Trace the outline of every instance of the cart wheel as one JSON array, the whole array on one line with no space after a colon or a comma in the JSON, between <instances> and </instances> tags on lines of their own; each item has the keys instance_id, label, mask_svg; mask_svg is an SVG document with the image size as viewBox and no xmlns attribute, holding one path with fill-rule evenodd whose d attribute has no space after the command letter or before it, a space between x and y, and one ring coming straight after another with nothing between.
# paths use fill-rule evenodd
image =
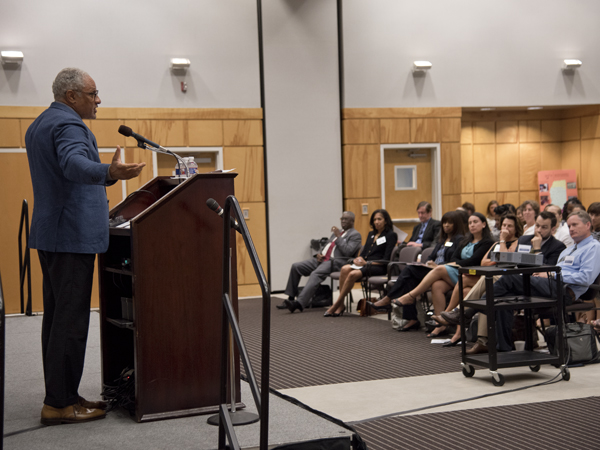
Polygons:
<instances>
[{"instance_id":1,"label":"cart wheel","mask_svg":"<svg viewBox=\"0 0 600 450\"><path fill-rule=\"evenodd\" d=\"M540 365L536 365L534 366L529 366L530 370L533 372L538 372L540 369Z\"/></svg>"},{"instance_id":2,"label":"cart wheel","mask_svg":"<svg viewBox=\"0 0 600 450\"><path fill-rule=\"evenodd\" d=\"M570 372L568 368L568 367L565 366L564 369L561 369L562 375L562 379L565 381L569 381L570 379Z\"/></svg>"},{"instance_id":3,"label":"cart wheel","mask_svg":"<svg viewBox=\"0 0 600 450\"><path fill-rule=\"evenodd\" d=\"M473 377L475 370L472 365L464 365L462 369L462 372L465 377L470 378L468 377Z\"/></svg>"},{"instance_id":4,"label":"cart wheel","mask_svg":"<svg viewBox=\"0 0 600 450\"><path fill-rule=\"evenodd\" d=\"M492 373L492 381L495 386L503 386L505 382L505 379L503 375L499 373L495 372L496 373Z\"/></svg>"}]
</instances>

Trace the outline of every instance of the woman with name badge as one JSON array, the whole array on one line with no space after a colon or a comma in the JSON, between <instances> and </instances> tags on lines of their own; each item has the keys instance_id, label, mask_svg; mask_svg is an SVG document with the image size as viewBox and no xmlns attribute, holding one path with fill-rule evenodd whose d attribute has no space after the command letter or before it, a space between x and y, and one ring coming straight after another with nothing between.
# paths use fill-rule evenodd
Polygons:
<instances>
[{"instance_id":1,"label":"woman with name badge","mask_svg":"<svg viewBox=\"0 0 600 450\"><path fill-rule=\"evenodd\" d=\"M464 237L465 231L464 221L460 212L456 211L451 211L444 214L441 220L442 224L438 241L426 262L408 265L403 269L398 278L385 297L374 303L368 303L376 310L382 312L390 311L392 307L392 300L400 297L415 288L429 272L439 265L450 261L456 249ZM397 331L408 331L421 328L417 315L417 309L415 303L402 305L403 312L402 317L405 321L404 326ZM433 304L445 305L444 292L439 291L434 293Z\"/></svg>"},{"instance_id":2,"label":"woman with name badge","mask_svg":"<svg viewBox=\"0 0 600 450\"><path fill-rule=\"evenodd\" d=\"M360 255L349 263L343 266L340 273L339 285L340 287L339 296L335 303L325 312L324 317L337 317L343 315L345 308L344 302L346 295L348 295L356 282L366 276L377 276L387 274L387 265L390 259L392 251L398 240L397 234L393 230L393 226L391 218L388 212L384 209L378 209L373 212L370 219L370 223L372 230L369 234L364 247Z\"/></svg>"},{"instance_id":3,"label":"woman with name badge","mask_svg":"<svg viewBox=\"0 0 600 450\"><path fill-rule=\"evenodd\" d=\"M454 253L450 262L444 265L440 265L428 273L427 275L417 287L398 299L393 301L392 304L401 305L415 303L418 296L422 295L431 287L432 293L439 289L445 292L453 288L456 284L458 280L458 267L476 266L480 264L481 260L488 250L494 243L484 215L475 211L469 218L468 225L469 231L465 237L460 243ZM446 333L445 327L438 327L431 332L429 337L436 337ZM437 315L441 313L445 304L445 299L443 304L434 305L434 309Z\"/></svg>"}]
</instances>

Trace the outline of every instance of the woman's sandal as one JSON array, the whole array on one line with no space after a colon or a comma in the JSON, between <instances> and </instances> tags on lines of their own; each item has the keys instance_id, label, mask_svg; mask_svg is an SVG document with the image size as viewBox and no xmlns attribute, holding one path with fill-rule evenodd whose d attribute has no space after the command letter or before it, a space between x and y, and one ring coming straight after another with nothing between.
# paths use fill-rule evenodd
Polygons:
<instances>
[{"instance_id":1,"label":"woman's sandal","mask_svg":"<svg viewBox=\"0 0 600 450\"><path fill-rule=\"evenodd\" d=\"M395 299L391 300L391 303L397 306L405 306L413 304L416 302L416 298L409 292L406 294L413 300L411 303L407 303L405 304L399 301L399 299Z\"/></svg>"}]
</instances>

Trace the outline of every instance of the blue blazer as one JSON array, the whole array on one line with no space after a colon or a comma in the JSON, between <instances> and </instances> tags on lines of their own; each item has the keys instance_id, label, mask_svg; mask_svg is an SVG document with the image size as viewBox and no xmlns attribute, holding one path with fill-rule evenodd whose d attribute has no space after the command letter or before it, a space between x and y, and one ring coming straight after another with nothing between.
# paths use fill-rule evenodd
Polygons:
<instances>
[{"instance_id":1,"label":"blue blazer","mask_svg":"<svg viewBox=\"0 0 600 450\"><path fill-rule=\"evenodd\" d=\"M34 205L29 244L31 248L52 252L89 253L102 253L107 250L109 237L108 208L105 185L117 182L107 182L106 178L109 165L101 163L95 138L76 111L61 102L54 102L28 128L25 139L34 193Z\"/></svg>"}]
</instances>

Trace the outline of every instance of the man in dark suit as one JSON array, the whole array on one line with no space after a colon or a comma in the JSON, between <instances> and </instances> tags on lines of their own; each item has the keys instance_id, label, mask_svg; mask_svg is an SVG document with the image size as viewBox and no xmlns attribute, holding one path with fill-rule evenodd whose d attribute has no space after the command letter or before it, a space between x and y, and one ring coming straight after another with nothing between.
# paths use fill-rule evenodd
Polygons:
<instances>
[{"instance_id":1,"label":"man in dark suit","mask_svg":"<svg viewBox=\"0 0 600 450\"><path fill-rule=\"evenodd\" d=\"M422 200L417 207L417 211L420 223L414 227L412 235L409 241L406 245L409 246L416 246L425 249L435 244L439 234L441 225L441 222L432 218L432 207L430 203Z\"/></svg>"},{"instance_id":2,"label":"man in dark suit","mask_svg":"<svg viewBox=\"0 0 600 450\"><path fill-rule=\"evenodd\" d=\"M121 164L119 146L110 164L101 164L95 137L83 119L95 119L100 100L94 79L80 69L66 68L58 74L52 86L55 101L28 128L25 139L35 199L29 244L30 248L37 248L43 275L43 292L44 314L42 326L42 352L46 394L40 420L45 425L85 422L105 417L104 402L90 402L79 396L78 389L83 371L88 330L95 255L107 251L109 238L108 206L105 187L121 179L128 179L138 176L145 164Z\"/></svg>"},{"instance_id":3,"label":"man in dark suit","mask_svg":"<svg viewBox=\"0 0 600 450\"><path fill-rule=\"evenodd\" d=\"M519 248L516 250L520 252L527 251L531 253L543 253L543 263L547 265L556 265L560 253L566 248L565 244L560 241L553 236L553 232L557 224L556 216L552 212L546 211L542 211L536 219L534 235L521 236L518 241Z\"/></svg>"},{"instance_id":4,"label":"man in dark suit","mask_svg":"<svg viewBox=\"0 0 600 450\"><path fill-rule=\"evenodd\" d=\"M288 308L292 313L298 308L301 312L307 306L321 283L329 274L340 270L343 265L347 263L348 259L355 256L361 245L361 234L354 228L355 214L347 211L342 214L341 221L341 230L334 225L331 230L333 233L325 246L315 257L292 264L285 293L289 298L276 308L283 309ZM298 286L302 276L309 276L309 280L298 296Z\"/></svg>"}]
</instances>

